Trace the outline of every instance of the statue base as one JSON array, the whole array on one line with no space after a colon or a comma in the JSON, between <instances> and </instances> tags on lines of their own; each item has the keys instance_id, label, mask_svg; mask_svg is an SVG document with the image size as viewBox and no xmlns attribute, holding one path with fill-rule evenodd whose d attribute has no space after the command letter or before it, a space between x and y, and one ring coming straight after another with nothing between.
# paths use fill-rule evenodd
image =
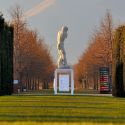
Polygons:
<instances>
[{"instance_id":1,"label":"statue base","mask_svg":"<svg viewBox=\"0 0 125 125\"><path fill-rule=\"evenodd\" d=\"M55 95L59 94L57 95L61 94L59 95L64 95L68 94L69 96L69 94L74 95L74 84L73 71L70 67L70 69L65 69L67 68L63 69L65 68L61 69L56 69L55 71L54 86L54 93Z\"/></svg>"}]
</instances>

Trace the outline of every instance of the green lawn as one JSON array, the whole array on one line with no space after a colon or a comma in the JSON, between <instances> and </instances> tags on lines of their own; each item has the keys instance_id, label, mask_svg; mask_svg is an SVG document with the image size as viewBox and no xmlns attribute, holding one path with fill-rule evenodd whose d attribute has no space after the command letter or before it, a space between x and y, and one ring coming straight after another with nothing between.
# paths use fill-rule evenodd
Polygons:
<instances>
[{"instance_id":1,"label":"green lawn","mask_svg":"<svg viewBox=\"0 0 125 125\"><path fill-rule=\"evenodd\" d=\"M120 124L125 124L125 99L121 98L107 97L85 96L1 96L0 99L0 125L7 125L12 124L17 125L36 125L41 123L43 125L50 125L48 124L55 125L59 125L57 124L66 125L70 125L72 122L72 125L77 124L82 125L93 125L97 124L99 125L106 124L105 123L110 125L115 124L119 125Z\"/></svg>"}]
</instances>

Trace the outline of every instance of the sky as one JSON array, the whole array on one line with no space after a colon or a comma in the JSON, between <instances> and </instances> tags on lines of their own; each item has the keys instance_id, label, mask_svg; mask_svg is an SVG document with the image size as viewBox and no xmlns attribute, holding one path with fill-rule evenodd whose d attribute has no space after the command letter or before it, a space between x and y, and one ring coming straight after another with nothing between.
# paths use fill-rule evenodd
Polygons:
<instances>
[{"instance_id":1,"label":"sky","mask_svg":"<svg viewBox=\"0 0 125 125\"><path fill-rule=\"evenodd\" d=\"M67 39L65 41L65 47L67 56L67 60L70 65L77 63L79 58L86 49L88 47L91 37L94 32L95 28L99 26L102 19L105 15L108 9L111 13L113 17L114 25L124 24L125 20L125 0L0 0L0 12L1 10L4 15L4 19L5 17L6 21L10 21L11 20L9 11L15 6L13 5L19 4L23 10L25 15L27 19L28 25L31 29L34 29L38 31L40 36L45 39L46 44L48 44L50 50L55 63L56 63L57 59L57 50L56 46L57 42L57 33L61 28L63 26L67 26L69 30Z\"/></svg>"}]
</instances>

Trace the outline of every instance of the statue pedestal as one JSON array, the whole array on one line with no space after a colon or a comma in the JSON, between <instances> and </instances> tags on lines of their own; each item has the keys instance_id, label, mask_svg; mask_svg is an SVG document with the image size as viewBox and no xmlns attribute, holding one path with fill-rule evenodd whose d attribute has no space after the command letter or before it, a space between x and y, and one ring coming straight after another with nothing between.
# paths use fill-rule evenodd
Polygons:
<instances>
[{"instance_id":1,"label":"statue pedestal","mask_svg":"<svg viewBox=\"0 0 125 125\"><path fill-rule=\"evenodd\" d=\"M55 71L54 86L54 94L57 95L57 94L64 95L69 94L74 95L74 83L73 70L71 69L56 69Z\"/></svg>"}]
</instances>

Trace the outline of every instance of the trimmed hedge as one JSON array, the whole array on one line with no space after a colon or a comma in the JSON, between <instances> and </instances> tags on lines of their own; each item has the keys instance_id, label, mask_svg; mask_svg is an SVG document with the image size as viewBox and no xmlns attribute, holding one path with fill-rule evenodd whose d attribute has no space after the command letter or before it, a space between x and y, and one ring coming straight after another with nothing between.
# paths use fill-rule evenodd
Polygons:
<instances>
[{"instance_id":1,"label":"trimmed hedge","mask_svg":"<svg viewBox=\"0 0 125 125\"><path fill-rule=\"evenodd\" d=\"M113 96L120 97L125 97L125 67L124 69L125 63L124 65L125 60L124 56L125 52L125 47L124 49L125 43L125 26L121 26L117 29L116 29L114 42L113 47L113 66L112 70L113 68L112 76L113 74L112 78L113 86L112 84L113 89L112 87L113 92Z\"/></svg>"},{"instance_id":2,"label":"trimmed hedge","mask_svg":"<svg viewBox=\"0 0 125 125\"><path fill-rule=\"evenodd\" d=\"M10 95L13 91L13 35L14 37L13 31L13 27L9 25L5 22L3 17L1 15L0 17L0 95Z\"/></svg>"}]
</instances>

